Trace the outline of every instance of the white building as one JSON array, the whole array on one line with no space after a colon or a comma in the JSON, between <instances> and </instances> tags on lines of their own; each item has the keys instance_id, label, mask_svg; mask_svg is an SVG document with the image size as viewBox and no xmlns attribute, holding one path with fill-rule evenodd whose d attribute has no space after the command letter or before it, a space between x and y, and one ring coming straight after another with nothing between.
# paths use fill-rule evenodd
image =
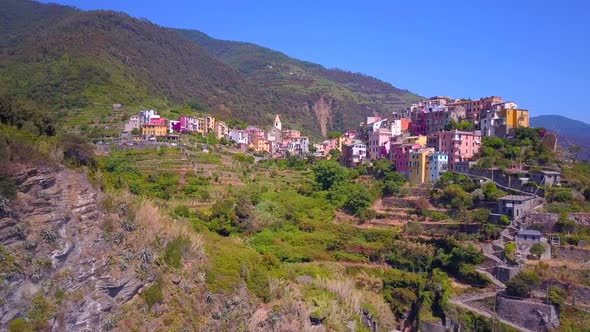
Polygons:
<instances>
[{"instance_id":1,"label":"white building","mask_svg":"<svg viewBox=\"0 0 590 332\"><path fill-rule=\"evenodd\" d=\"M137 115L132 115L128 121L125 125L124 131L126 132L130 132L134 129L139 129L140 127L140 117Z\"/></svg>"},{"instance_id":2,"label":"white building","mask_svg":"<svg viewBox=\"0 0 590 332\"><path fill-rule=\"evenodd\" d=\"M229 139L233 141L238 144L249 144L248 138L248 134L249 133L244 130L236 129L233 129L229 130Z\"/></svg>"},{"instance_id":3,"label":"white building","mask_svg":"<svg viewBox=\"0 0 590 332\"><path fill-rule=\"evenodd\" d=\"M139 118L141 124L150 123L151 120L154 119L158 119L161 117L160 116L157 111L153 110L154 109L148 109L150 110L145 110L140 112L139 116L140 120Z\"/></svg>"}]
</instances>

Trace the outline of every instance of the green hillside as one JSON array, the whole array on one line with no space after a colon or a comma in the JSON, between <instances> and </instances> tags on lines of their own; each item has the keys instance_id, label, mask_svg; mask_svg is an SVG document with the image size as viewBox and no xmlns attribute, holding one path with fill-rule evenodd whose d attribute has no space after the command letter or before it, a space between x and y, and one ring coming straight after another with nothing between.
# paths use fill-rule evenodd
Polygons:
<instances>
[{"instance_id":1,"label":"green hillside","mask_svg":"<svg viewBox=\"0 0 590 332\"><path fill-rule=\"evenodd\" d=\"M8 0L0 3L0 93L2 97L35 104L53 110L60 110L62 115L85 113L88 120L113 103L121 103L131 108L149 107L168 108L191 103L218 116L235 117L253 124L264 124L271 121L275 113L281 113L287 126L303 129L317 136L334 129L345 129L357 125L365 116L378 112L384 113L415 100L417 96L370 77L337 70L329 70L317 65L290 58L283 54L253 44L218 41L196 31L180 31L161 27L142 19L135 19L123 13L108 11L80 11L74 8L27 1Z\"/></svg>"},{"instance_id":2,"label":"green hillside","mask_svg":"<svg viewBox=\"0 0 590 332\"><path fill-rule=\"evenodd\" d=\"M350 72L338 69L327 69L320 65L292 58L283 53L250 43L231 41L227 41L215 39L201 32L192 30L178 30L185 36L199 45L221 60L238 70L244 75L262 84L277 95L294 95L298 94L313 108L316 104L318 97L323 97L330 105L330 111L325 120L325 125L341 129L346 126L355 126L366 116L375 112L385 114L399 107L405 106L422 98L406 90L398 89L390 84L364 74Z\"/></svg>"}]
</instances>

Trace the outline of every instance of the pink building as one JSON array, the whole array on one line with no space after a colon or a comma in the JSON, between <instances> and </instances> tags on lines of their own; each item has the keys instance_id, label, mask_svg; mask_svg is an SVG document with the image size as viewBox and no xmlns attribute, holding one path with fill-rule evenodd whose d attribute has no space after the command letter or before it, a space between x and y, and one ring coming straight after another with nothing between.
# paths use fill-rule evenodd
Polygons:
<instances>
[{"instance_id":1,"label":"pink building","mask_svg":"<svg viewBox=\"0 0 590 332\"><path fill-rule=\"evenodd\" d=\"M201 130L200 126L204 121L205 120L194 117L191 117L183 115L181 115L179 120L180 122L180 131L183 132L197 132Z\"/></svg>"},{"instance_id":2,"label":"pink building","mask_svg":"<svg viewBox=\"0 0 590 332\"><path fill-rule=\"evenodd\" d=\"M378 159L384 158L389 152L390 146L390 141L391 133L389 129L384 128L380 128L375 131L369 133L368 142L368 148L369 158L373 160Z\"/></svg>"},{"instance_id":3,"label":"pink building","mask_svg":"<svg viewBox=\"0 0 590 332\"><path fill-rule=\"evenodd\" d=\"M150 118L149 124L161 126L163 126L167 124L167 120L164 118L152 118L151 120Z\"/></svg>"},{"instance_id":4,"label":"pink building","mask_svg":"<svg viewBox=\"0 0 590 332\"><path fill-rule=\"evenodd\" d=\"M257 127L252 126L248 126L250 127L247 127L245 131L246 131L248 139L248 142L253 142L258 139L260 138L264 138L265 136L265 131Z\"/></svg>"},{"instance_id":5,"label":"pink building","mask_svg":"<svg viewBox=\"0 0 590 332\"><path fill-rule=\"evenodd\" d=\"M420 144L410 143L393 143L392 141L390 149L390 159L394 164L396 171L408 177L410 168L410 153L415 150L419 149L422 147Z\"/></svg>"},{"instance_id":6,"label":"pink building","mask_svg":"<svg viewBox=\"0 0 590 332\"><path fill-rule=\"evenodd\" d=\"M471 132L466 132L455 130L449 131L440 132L429 135L427 146L434 148L438 152L446 153L449 157L448 159L449 169L453 171L456 163L462 162L470 160L480 151L481 145L481 134L479 131Z\"/></svg>"}]
</instances>

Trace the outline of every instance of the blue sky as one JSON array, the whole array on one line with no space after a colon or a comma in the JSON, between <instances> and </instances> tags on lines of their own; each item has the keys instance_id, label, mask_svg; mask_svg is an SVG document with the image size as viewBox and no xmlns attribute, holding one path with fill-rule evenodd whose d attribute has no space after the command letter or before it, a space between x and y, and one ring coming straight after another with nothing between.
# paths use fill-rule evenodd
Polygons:
<instances>
[{"instance_id":1,"label":"blue sky","mask_svg":"<svg viewBox=\"0 0 590 332\"><path fill-rule=\"evenodd\" d=\"M299 59L371 75L424 96L443 95L465 98L499 95L529 109L532 115L559 114L590 123L590 112L583 101L590 91L590 21L586 17L590 7L590 1L576 0L549 1L543 0L494 0L364 1L300 1L238 1L218 0L212 1L176 0L159 1L141 0L60 0L56 2L86 9L109 9L127 12L134 17L142 17L163 26L200 30L216 38L251 42L277 50Z\"/></svg>"}]
</instances>

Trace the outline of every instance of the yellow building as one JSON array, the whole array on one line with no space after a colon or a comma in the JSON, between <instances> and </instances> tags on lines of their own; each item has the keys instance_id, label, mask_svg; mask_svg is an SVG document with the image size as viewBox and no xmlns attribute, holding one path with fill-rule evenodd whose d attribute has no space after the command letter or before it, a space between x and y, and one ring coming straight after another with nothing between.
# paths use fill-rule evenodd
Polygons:
<instances>
[{"instance_id":1,"label":"yellow building","mask_svg":"<svg viewBox=\"0 0 590 332\"><path fill-rule=\"evenodd\" d=\"M528 110L520 109L503 109L501 114L506 120L506 124L508 128L529 127L529 114Z\"/></svg>"},{"instance_id":2,"label":"yellow building","mask_svg":"<svg viewBox=\"0 0 590 332\"><path fill-rule=\"evenodd\" d=\"M250 147L251 147L256 151L263 151L270 152L270 144L268 140L263 137L257 136L257 134L254 138L254 140L250 143Z\"/></svg>"},{"instance_id":3,"label":"yellow building","mask_svg":"<svg viewBox=\"0 0 590 332\"><path fill-rule=\"evenodd\" d=\"M197 132L203 134L203 135L207 134L208 131L205 124L205 119L203 118L197 118L197 124L196 129L197 127Z\"/></svg>"},{"instance_id":4,"label":"yellow building","mask_svg":"<svg viewBox=\"0 0 590 332\"><path fill-rule=\"evenodd\" d=\"M229 135L229 129L225 122L221 121L217 121L215 124L215 128L214 132L217 139L220 139Z\"/></svg>"},{"instance_id":5,"label":"yellow building","mask_svg":"<svg viewBox=\"0 0 590 332\"><path fill-rule=\"evenodd\" d=\"M206 131L209 132L213 132L215 129L215 118L211 116L206 116L205 119L205 123Z\"/></svg>"},{"instance_id":6,"label":"yellow building","mask_svg":"<svg viewBox=\"0 0 590 332\"><path fill-rule=\"evenodd\" d=\"M338 137L338 149L341 153L343 151L342 148L343 150L343 145L344 145L346 141L346 137L345 136L342 136Z\"/></svg>"},{"instance_id":7,"label":"yellow building","mask_svg":"<svg viewBox=\"0 0 590 332\"><path fill-rule=\"evenodd\" d=\"M409 170L409 180L410 184L421 184L429 182L430 177L429 170L429 166L428 155L434 152L433 148L423 148L410 153L409 159L410 163Z\"/></svg>"},{"instance_id":8,"label":"yellow building","mask_svg":"<svg viewBox=\"0 0 590 332\"><path fill-rule=\"evenodd\" d=\"M145 139L152 137L166 136L167 134L168 128L166 125L150 124L144 124L141 129L141 136Z\"/></svg>"}]
</instances>

